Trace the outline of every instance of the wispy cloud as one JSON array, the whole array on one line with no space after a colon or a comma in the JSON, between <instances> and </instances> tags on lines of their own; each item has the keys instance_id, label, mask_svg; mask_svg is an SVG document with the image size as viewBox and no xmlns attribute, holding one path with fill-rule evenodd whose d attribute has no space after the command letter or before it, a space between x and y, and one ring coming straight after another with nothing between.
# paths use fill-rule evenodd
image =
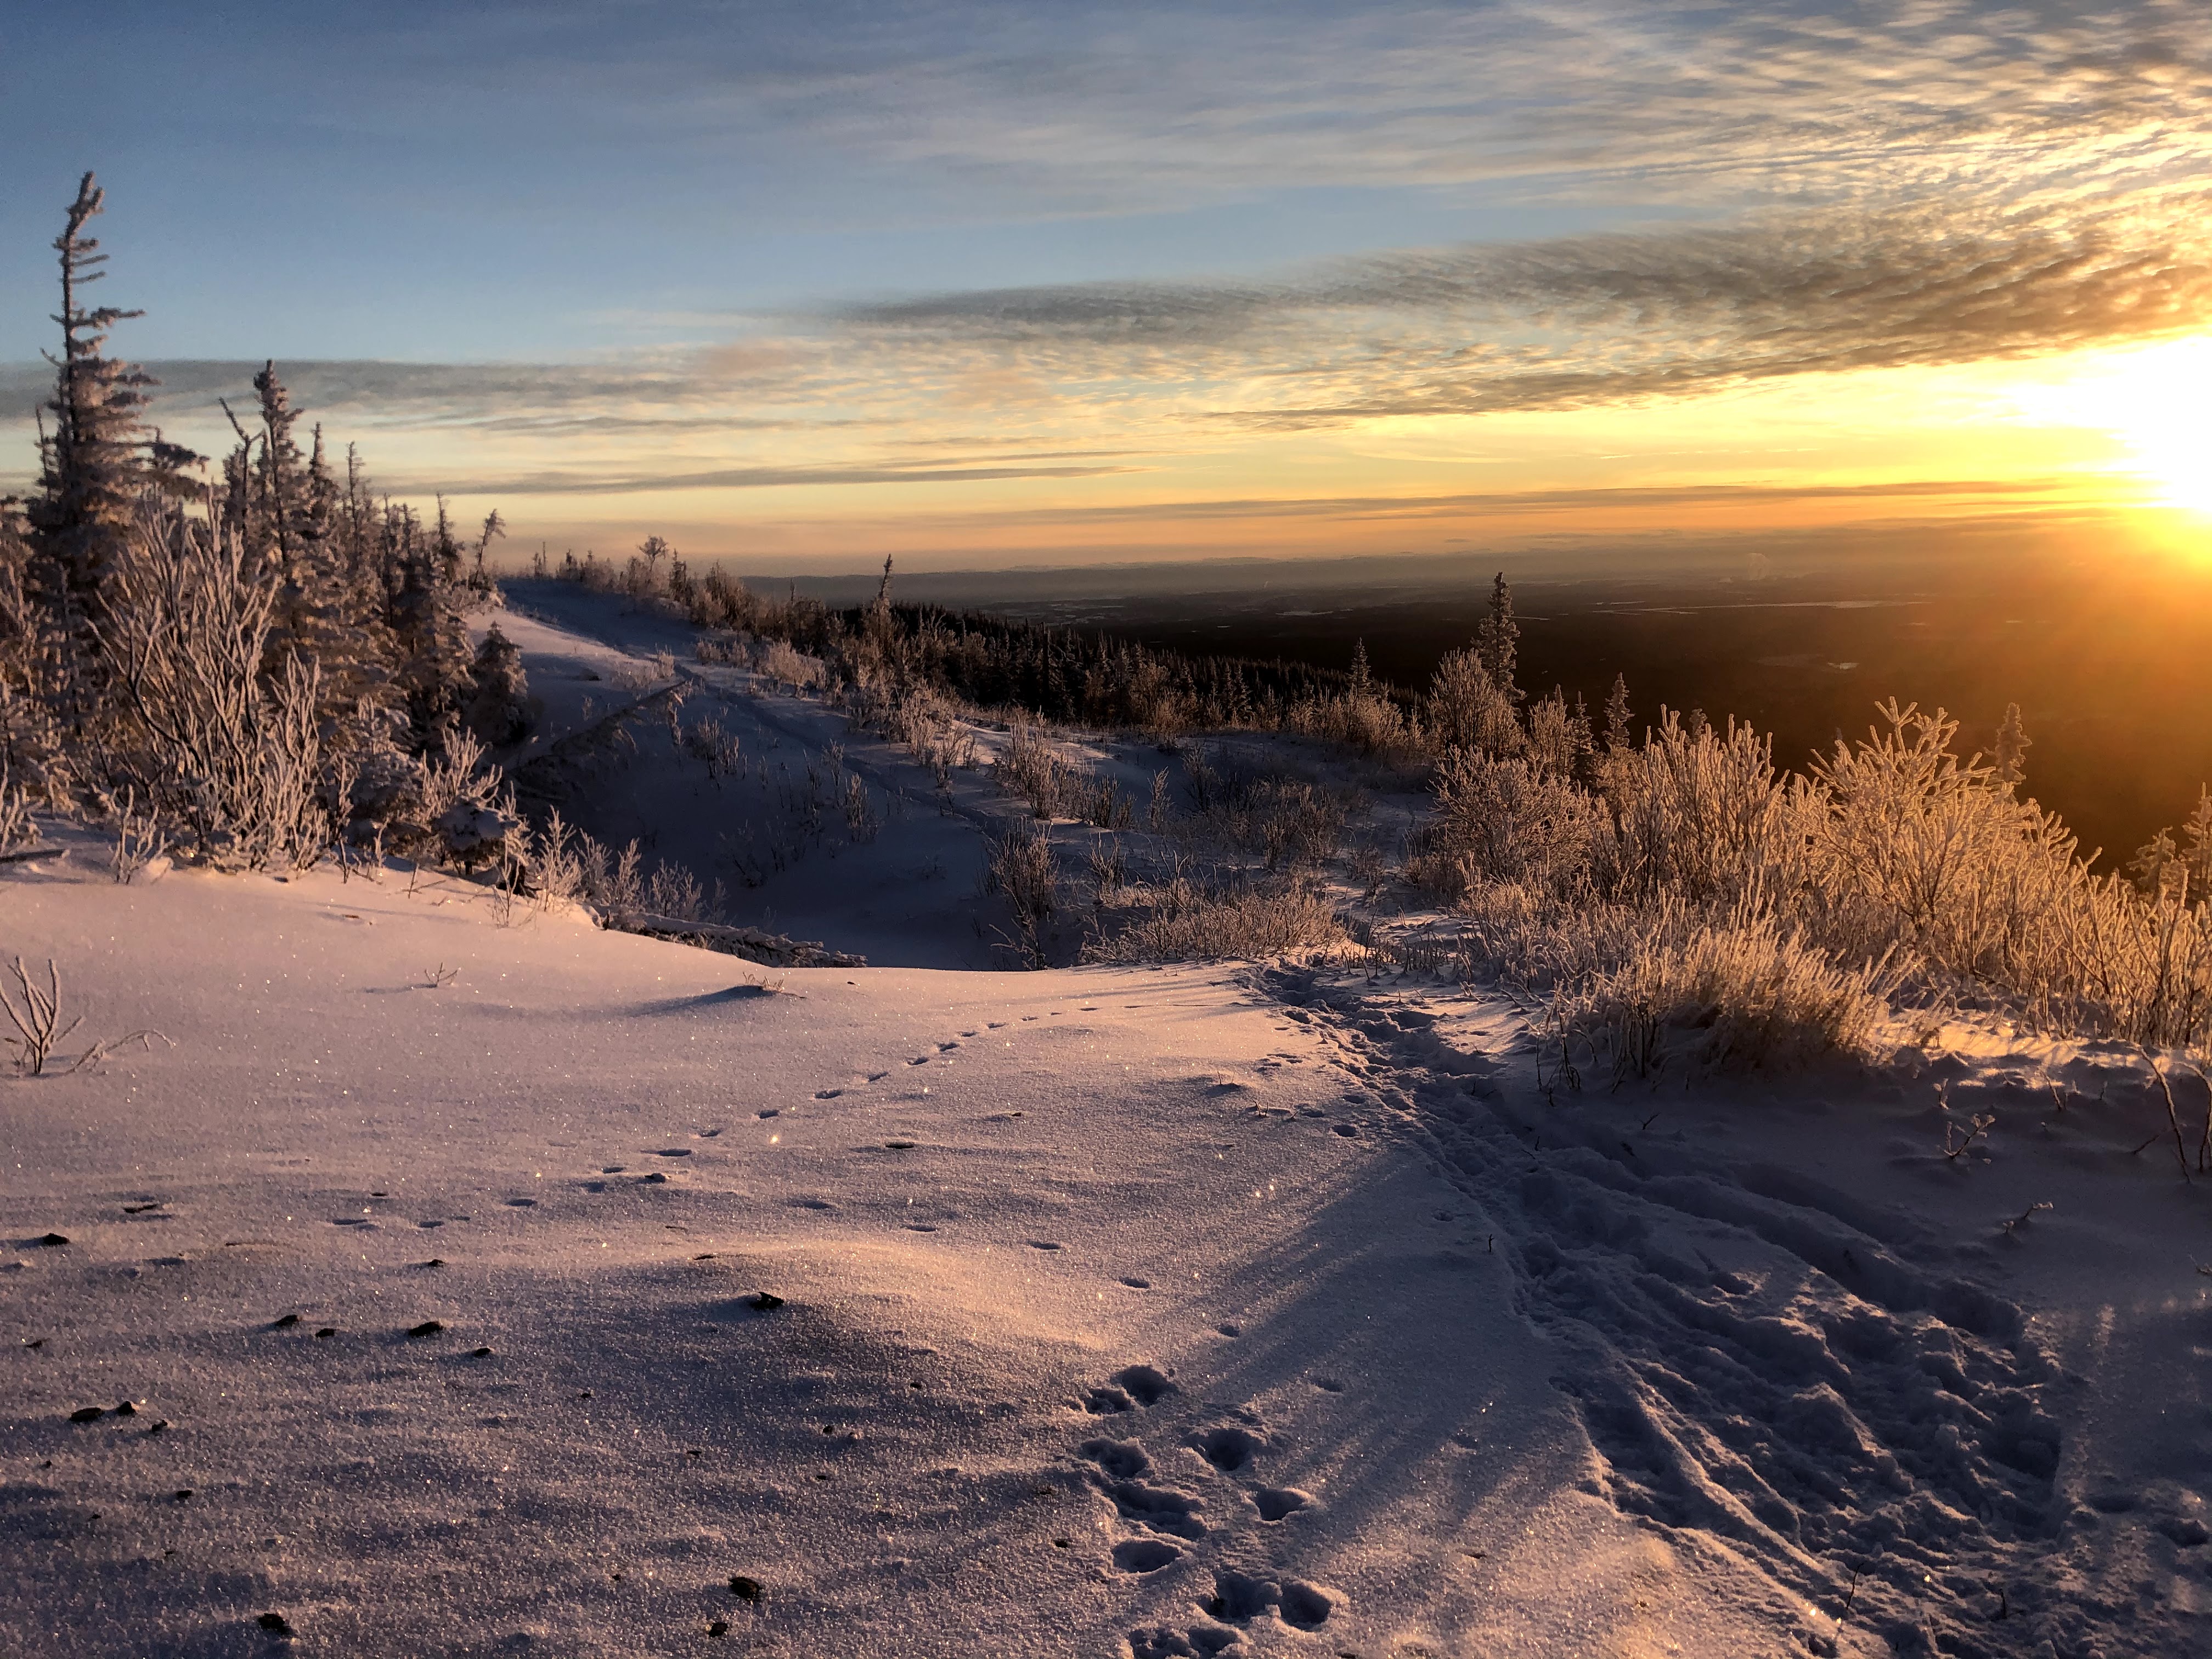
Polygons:
<instances>
[{"instance_id":1,"label":"wispy cloud","mask_svg":"<svg viewBox=\"0 0 2212 1659\"><path fill-rule=\"evenodd\" d=\"M1101 466L1003 465L963 467L744 467L699 471L604 475L556 472L517 474L473 479L441 478L394 481L397 489L512 496L566 495L611 495L694 489L751 489L782 487L975 482L1015 479L1091 477L1132 469Z\"/></svg>"},{"instance_id":2,"label":"wispy cloud","mask_svg":"<svg viewBox=\"0 0 2212 1659\"><path fill-rule=\"evenodd\" d=\"M1527 180L1606 191L1632 178L1644 192L1716 200L1718 188L1776 200L2057 172L2153 174L2177 155L2205 153L2197 119L2212 82L2212 23L2195 0L2119 0L2092 9L2059 0L1873 0L1715 6L1675 0L1575 0L1442 6L1427 0L1348 9L1325 0L1096 6L1001 0L995 3L918 4L856 15L795 3L584 11L549 37L536 9L477 9L473 27L498 44L520 88L572 97L586 83L575 57L580 39L599 48L587 85L627 123L716 149L765 138L803 169L810 151L982 182L1052 214L1198 204L1259 189Z\"/></svg>"},{"instance_id":3,"label":"wispy cloud","mask_svg":"<svg viewBox=\"0 0 2212 1659\"><path fill-rule=\"evenodd\" d=\"M1920 368L2074 351L2207 328L2212 319L2212 13L2200 0L1774 0L1720 7L1680 0L1508 0L1459 5L1277 0L1098 8L1064 0L957 0L848 13L791 0L544 7L476 0L421 21L378 21L332 96L361 133L429 129L476 141L524 108L568 112L532 142L560 191L604 188L580 158L651 155L661 168L622 168L638 223L811 199L906 226L1210 212L1256 201L1290 216L1317 190L1372 195L1443 210L1577 206L1611 231L1367 250L1186 280L991 286L987 259L941 293L888 291L869 302L763 307L696 279L676 293L608 295L681 343L562 362L308 362L280 365L299 402L422 486L548 496L1101 478L1360 428L1380 420L1602 408L1856 370ZM246 393L253 363L162 362L156 418L219 442L218 396ZM47 378L36 368L0 369L0 421L27 423ZM502 85L482 104L454 98L463 63L500 60ZM344 88L403 87L381 102Z\"/></svg>"},{"instance_id":4,"label":"wispy cloud","mask_svg":"<svg viewBox=\"0 0 2212 1659\"><path fill-rule=\"evenodd\" d=\"M1268 400L1210 412L1265 423L1341 422L1392 414L1551 409L1701 390L1733 380L1844 369L1948 363L2069 350L2201 328L2212 314L2212 246L2197 227L2209 197L2146 223L2140 208L2075 216L2021 213L1969 222L1934 213L1802 215L1726 228L1679 228L1523 244L1396 252L1341 261L1266 281L1037 288L953 295L854 308L838 320L862 336L929 353L994 353L1066 380L1169 376L1267 387Z\"/></svg>"},{"instance_id":5,"label":"wispy cloud","mask_svg":"<svg viewBox=\"0 0 2212 1659\"><path fill-rule=\"evenodd\" d=\"M1853 210L1766 216L1744 224L1382 253L1218 282L1081 284L948 294L788 317L750 340L628 362L540 365L317 362L279 366L301 404L335 422L375 429L450 429L526 447L590 440L641 458L627 469L502 468L499 488L520 493L632 493L653 489L1089 476L1120 468L1064 464L1116 452L1221 441L1229 429L1337 427L1389 416L1560 410L1676 396L1801 374L1947 364L2060 352L2199 329L2212 314L2212 261L2196 198L2189 213L2026 210L1970 218L1925 210L1876 216ZM256 364L158 362L157 417L207 422L218 397L245 392ZM43 369L0 372L0 418L26 419L48 384ZM912 465L917 448L935 457L926 475Z\"/></svg>"}]
</instances>

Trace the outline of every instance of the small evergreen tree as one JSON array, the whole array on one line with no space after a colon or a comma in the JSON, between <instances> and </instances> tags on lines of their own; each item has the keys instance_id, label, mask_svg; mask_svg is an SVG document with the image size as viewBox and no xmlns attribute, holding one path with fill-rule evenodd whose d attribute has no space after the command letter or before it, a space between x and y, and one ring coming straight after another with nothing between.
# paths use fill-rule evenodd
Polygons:
<instances>
[{"instance_id":1,"label":"small evergreen tree","mask_svg":"<svg viewBox=\"0 0 2212 1659\"><path fill-rule=\"evenodd\" d=\"M2171 829L2160 829L2151 840L2137 850L2125 868L2141 891L2156 898L2177 891L2183 880L2185 866Z\"/></svg>"},{"instance_id":2,"label":"small evergreen tree","mask_svg":"<svg viewBox=\"0 0 2212 1659\"><path fill-rule=\"evenodd\" d=\"M497 748L520 740L528 727L527 684L520 651L494 623L477 649L471 670L471 693L465 714L466 725L488 745Z\"/></svg>"},{"instance_id":3,"label":"small evergreen tree","mask_svg":"<svg viewBox=\"0 0 2212 1659\"><path fill-rule=\"evenodd\" d=\"M1521 633L1514 614L1511 593L1503 571L1495 579L1486 615L1479 625L1475 646L1478 658L1493 682L1516 706L1523 696L1517 686L1517 641Z\"/></svg>"},{"instance_id":4,"label":"small evergreen tree","mask_svg":"<svg viewBox=\"0 0 2212 1659\"><path fill-rule=\"evenodd\" d=\"M153 380L133 365L106 357L103 349L112 325L143 314L112 307L87 307L82 290L107 274L97 269L107 260L84 228L104 210L104 192L88 171L54 246L60 257L62 356L50 358L57 371L55 395L46 406L55 424L41 439L41 469L38 490L27 506L38 582L67 635L82 649L105 616L106 588L123 556L138 495L149 482L140 415Z\"/></svg>"},{"instance_id":5,"label":"small evergreen tree","mask_svg":"<svg viewBox=\"0 0 2212 1659\"><path fill-rule=\"evenodd\" d=\"M473 549L473 562L469 584L479 595L489 596L494 592L495 585L488 568L488 552L491 540L506 535L506 526L501 514L495 508L487 514Z\"/></svg>"},{"instance_id":6,"label":"small evergreen tree","mask_svg":"<svg viewBox=\"0 0 2212 1659\"><path fill-rule=\"evenodd\" d=\"M1996 782L2008 789L2015 789L2024 780L2024 757L2032 742L2024 732L2021 708L2015 702L2008 703L1997 735L1994 761Z\"/></svg>"},{"instance_id":7,"label":"small evergreen tree","mask_svg":"<svg viewBox=\"0 0 2212 1659\"><path fill-rule=\"evenodd\" d=\"M2192 896L2201 900L2212 896L2212 793L2201 786L2198 799L2183 827L2182 858L2189 879L2189 891Z\"/></svg>"},{"instance_id":8,"label":"small evergreen tree","mask_svg":"<svg viewBox=\"0 0 2212 1659\"><path fill-rule=\"evenodd\" d=\"M1605 706L1605 746L1608 751L1620 751L1633 746L1632 715L1625 673L1618 672Z\"/></svg>"}]
</instances>

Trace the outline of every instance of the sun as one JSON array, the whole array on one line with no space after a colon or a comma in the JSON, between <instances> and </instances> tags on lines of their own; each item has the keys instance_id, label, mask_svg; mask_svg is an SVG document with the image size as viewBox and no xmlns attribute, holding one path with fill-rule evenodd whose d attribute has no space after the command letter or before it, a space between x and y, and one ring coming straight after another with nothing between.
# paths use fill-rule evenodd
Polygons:
<instances>
[{"instance_id":1,"label":"sun","mask_svg":"<svg viewBox=\"0 0 2212 1659\"><path fill-rule=\"evenodd\" d=\"M2106 356L2038 399L2045 413L2057 415L2069 424L2106 430L2129 452L2133 465L2125 468L2143 477L2160 504L2212 516L2212 336L2202 336Z\"/></svg>"}]
</instances>

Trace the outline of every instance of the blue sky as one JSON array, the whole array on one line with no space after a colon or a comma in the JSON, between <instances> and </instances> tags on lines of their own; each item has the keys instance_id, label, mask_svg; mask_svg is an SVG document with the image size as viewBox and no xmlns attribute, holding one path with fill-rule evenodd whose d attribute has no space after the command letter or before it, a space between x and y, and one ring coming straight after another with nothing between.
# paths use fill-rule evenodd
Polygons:
<instances>
[{"instance_id":1,"label":"blue sky","mask_svg":"<svg viewBox=\"0 0 2212 1659\"><path fill-rule=\"evenodd\" d=\"M109 191L107 301L146 307L117 348L167 367L164 419L211 442L212 394L264 355L294 365L295 386L403 485L522 500L520 517L551 534L625 536L653 521L848 554L914 514L946 512L947 550L993 514L1188 507L1315 487L1325 495L1592 487L1613 416L1669 400L1775 396L1851 376L1962 374L2190 336L2209 327L2203 225L2212 181L2212 13L2198 3L1626 3L1194 7L637 3L103 7L94 29L53 7L12 18L0 45L0 139L10 159L0 241L0 418L27 439L60 210L88 166ZM1789 471L1778 449L1737 464L1747 486ZM1847 434L1821 477L1875 465ZM1684 483L1644 465L1623 487ZM1796 399L1792 444L1820 424Z\"/></svg>"}]
</instances>

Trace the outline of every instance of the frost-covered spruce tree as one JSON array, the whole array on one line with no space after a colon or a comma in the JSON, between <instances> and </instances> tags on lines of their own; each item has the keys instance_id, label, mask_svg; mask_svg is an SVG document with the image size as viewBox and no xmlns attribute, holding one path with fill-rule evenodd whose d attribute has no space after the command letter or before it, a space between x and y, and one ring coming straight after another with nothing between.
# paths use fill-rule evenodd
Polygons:
<instances>
[{"instance_id":1,"label":"frost-covered spruce tree","mask_svg":"<svg viewBox=\"0 0 2212 1659\"><path fill-rule=\"evenodd\" d=\"M425 537L416 515L403 505L391 505L385 514L383 556L389 597L386 610L397 650L397 679L419 743L428 744L441 726L456 716L472 691L470 678L471 660L453 581L459 573L459 551L441 501L436 538Z\"/></svg>"},{"instance_id":2,"label":"frost-covered spruce tree","mask_svg":"<svg viewBox=\"0 0 2212 1659\"><path fill-rule=\"evenodd\" d=\"M53 246L60 256L62 354L48 359L57 368L55 394L46 408L54 424L41 438L41 476L27 512L33 540L33 579L41 601L56 617L65 636L82 647L105 617L111 579L122 557L138 497L150 481L141 418L151 379L133 365L106 356L104 347L112 325L143 313L87 303L84 290L107 273L96 269L107 260L85 228L104 208L104 192L88 171Z\"/></svg>"},{"instance_id":3,"label":"frost-covered spruce tree","mask_svg":"<svg viewBox=\"0 0 2212 1659\"><path fill-rule=\"evenodd\" d=\"M2024 757L2033 741L2025 734L2020 706L2014 702L2008 703L1998 732L1993 760L1995 782L2008 789L2015 789L2025 779Z\"/></svg>"},{"instance_id":4,"label":"frost-covered spruce tree","mask_svg":"<svg viewBox=\"0 0 2212 1659\"><path fill-rule=\"evenodd\" d=\"M495 507L487 514L473 547L472 563L468 580L469 588L480 599L489 599L497 589L488 564L489 548L493 540L506 536L506 525L501 514Z\"/></svg>"},{"instance_id":5,"label":"frost-covered spruce tree","mask_svg":"<svg viewBox=\"0 0 2212 1659\"><path fill-rule=\"evenodd\" d=\"M1633 746L1632 715L1628 689L1624 672L1617 672L1615 681L1605 703L1605 747L1609 751L1623 751Z\"/></svg>"},{"instance_id":6,"label":"frost-covered spruce tree","mask_svg":"<svg viewBox=\"0 0 2212 1659\"><path fill-rule=\"evenodd\" d=\"M1512 597L1504 572L1496 574L1487 613L1478 628L1475 647L1479 659L1494 684L1516 706L1523 696L1516 684L1519 628L1514 615Z\"/></svg>"},{"instance_id":7,"label":"frost-covered spruce tree","mask_svg":"<svg viewBox=\"0 0 2212 1659\"><path fill-rule=\"evenodd\" d=\"M2202 900L2212 896L2212 793L2200 785L2200 794L2190 816L2182 827L2181 858L2188 877L2188 890L2192 899Z\"/></svg>"},{"instance_id":8,"label":"frost-covered spruce tree","mask_svg":"<svg viewBox=\"0 0 2212 1659\"><path fill-rule=\"evenodd\" d=\"M471 670L472 693L465 714L466 725L487 744L496 749L521 739L528 726L527 684L519 650L495 623L489 629L476 654Z\"/></svg>"},{"instance_id":9,"label":"frost-covered spruce tree","mask_svg":"<svg viewBox=\"0 0 2212 1659\"><path fill-rule=\"evenodd\" d=\"M231 415L240 443L226 459L222 511L227 527L246 551L248 566L276 585L267 652L271 672L291 653L318 670L324 718L343 725L360 703L389 707L396 699L397 653L380 586L364 581L347 547L349 502L331 472L319 426L313 429L311 449L303 454L295 435L301 415L270 362L253 379L259 422L251 428ZM365 490L356 461L350 467L349 485Z\"/></svg>"}]
</instances>

